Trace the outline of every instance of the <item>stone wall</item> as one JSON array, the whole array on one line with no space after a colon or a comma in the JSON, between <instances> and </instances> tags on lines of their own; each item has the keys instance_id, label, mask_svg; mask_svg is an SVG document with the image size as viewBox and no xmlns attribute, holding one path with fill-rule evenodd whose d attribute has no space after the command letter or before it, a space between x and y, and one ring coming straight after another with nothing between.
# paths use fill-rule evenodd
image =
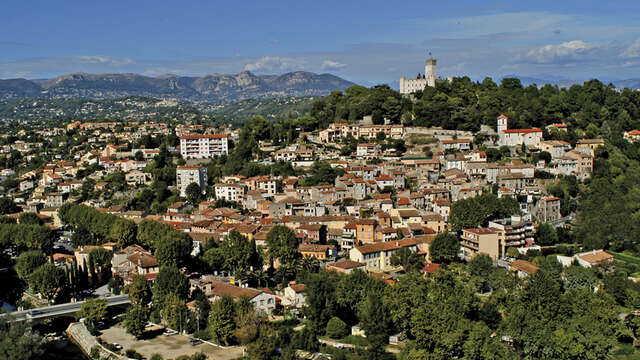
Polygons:
<instances>
[{"instance_id":1,"label":"stone wall","mask_svg":"<svg viewBox=\"0 0 640 360\"><path fill-rule=\"evenodd\" d=\"M82 349L85 354L89 355L93 347L97 346L100 351L100 359L126 359L126 357L118 355L103 347L88 330L83 323L79 322L71 323L65 332L69 337L72 340Z\"/></svg>"}]
</instances>

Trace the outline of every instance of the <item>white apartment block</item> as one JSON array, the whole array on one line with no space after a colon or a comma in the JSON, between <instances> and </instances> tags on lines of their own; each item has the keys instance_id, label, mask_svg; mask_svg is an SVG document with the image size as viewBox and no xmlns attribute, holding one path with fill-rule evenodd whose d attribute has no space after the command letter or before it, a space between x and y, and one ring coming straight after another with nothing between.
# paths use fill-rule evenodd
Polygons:
<instances>
[{"instance_id":1,"label":"white apartment block","mask_svg":"<svg viewBox=\"0 0 640 360\"><path fill-rule=\"evenodd\" d=\"M357 157L362 158L373 158L379 156L380 152L380 146L376 143L362 143L357 145L356 152Z\"/></svg>"},{"instance_id":2,"label":"white apartment block","mask_svg":"<svg viewBox=\"0 0 640 360\"><path fill-rule=\"evenodd\" d=\"M198 134L194 135L186 135L180 137L180 150L182 157L186 159L191 158L211 158L215 156L219 156L224 154L228 154L228 140L226 134L209 134L203 135Z\"/></svg>"},{"instance_id":3,"label":"white apartment block","mask_svg":"<svg viewBox=\"0 0 640 360\"><path fill-rule=\"evenodd\" d=\"M241 203L243 202L243 198L245 194L245 185L241 184L231 184L219 183L215 185L215 195L216 199L223 199L227 201L231 201Z\"/></svg>"},{"instance_id":4,"label":"white apartment block","mask_svg":"<svg viewBox=\"0 0 640 360\"><path fill-rule=\"evenodd\" d=\"M176 185L179 190L182 197L186 197L186 189L191 183L195 183L199 185L202 191L204 190L207 184L207 171L206 167L202 166L194 166L182 165L177 167L176 172Z\"/></svg>"}]
</instances>

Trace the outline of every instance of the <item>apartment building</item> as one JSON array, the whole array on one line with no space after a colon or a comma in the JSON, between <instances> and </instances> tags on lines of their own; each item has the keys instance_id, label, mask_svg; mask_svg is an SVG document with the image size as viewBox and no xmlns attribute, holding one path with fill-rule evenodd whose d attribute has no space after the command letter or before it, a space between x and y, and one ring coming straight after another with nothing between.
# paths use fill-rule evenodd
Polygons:
<instances>
[{"instance_id":1,"label":"apartment building","mask_svg":"<svg viewBox=\"0 0 640 360\"><path fill-rule=\"evenodd\" d=\"M197 183L200 187L201 191L204 191L206 187L208 178L207 171L206 167L202 166L196 166L182 165L177 167L176 172L176 185L179 190L182 197L186 197L186 188L192 183Z\"/></svg>"},{"instance_id":2,"label":"apartment building","mask_svg":"<svg viewBox=\"0 0 640 360\"><path fill-rule=\"evenodd\" d=\"M226 134L206 134L204 135L199 134L180 136L180 151L183 158L188 159L197 158L195 159L210 158L228 153L228 140Z\"/></svg>"}]
</instances>

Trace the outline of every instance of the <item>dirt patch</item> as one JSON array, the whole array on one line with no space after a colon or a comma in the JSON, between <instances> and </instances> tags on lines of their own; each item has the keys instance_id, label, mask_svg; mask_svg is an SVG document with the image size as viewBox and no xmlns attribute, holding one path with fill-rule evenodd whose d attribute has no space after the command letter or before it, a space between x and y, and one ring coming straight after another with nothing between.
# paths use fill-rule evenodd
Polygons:
<instances>
[{"instance_id":1,"label":"dirt patch","mask_svg":"<svg viewBox=\"0 0 640 360\"><path fill-rule=\"evenodd\" d=\"M189 337L185 335L177 335L167 336L160 334L150 339L136 340L135 337L127 333L124 328L116 326L102 331L101 339L106 342L111 343L119 343L123 348L123 354L125 350L132 349L148 358L157 353L162 355L164 359L174 359L182 355L191 355L200 352L205 353L209 359L224 360L236 359L242 357L243 350L242 347L222 348L203 343L193 346L189 342Z\"/></svg>"}]
</instances>

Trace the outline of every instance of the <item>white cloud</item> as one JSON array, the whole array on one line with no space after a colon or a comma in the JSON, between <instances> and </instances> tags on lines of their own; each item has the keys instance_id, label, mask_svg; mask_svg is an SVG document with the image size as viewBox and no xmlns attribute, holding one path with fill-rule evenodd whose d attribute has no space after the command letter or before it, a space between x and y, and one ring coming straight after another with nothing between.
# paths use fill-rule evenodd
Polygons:
<instances>
[{"instance_id":1,"label":"white cloud","mask_svg":"<svg viewBox=\"0 0 640 360\"><path fill-rule=\"evenodd\" d=\"M298 70L305 65L305 61L300 58L287 57L273 56L264 56L252 62L247 63L244 67L244 70L249 71L261 72L286 71Z\"/></svg>"},{"instance_id":2,"label":"white cloud","mask_svg":"<svg viewBox=\"0 0 640 360\"><path fill-rule=\"evenodd\" d=\"M575 40L555 45L547 45L529 50L526 55L532 61L538 63L564 63L574 61L589 59L593 53L601 48L600 44L583 42L583 40Z\"/></svg>"},{"instance_id":3,"label":"white cloud","mask_svg":"<svg viewBox=\"0 0 640 360\"><path fill-rule=\"evenodd\" d=\"M346 64L341 63L337 61L329 60L324 60L321 66L322 70L335 70L343 68L347 66Z\"/></svg>"},{"instance_id":4,"label":"white cloud","mask_svg":"<svg viewBox=\"0 0 640 360\"><path fill-rule=\"evenodd\" d=\"M621 58L635 58L640 57L640 38L632 43L625 49L624 50L620 55Z\"/></svg>"},{"instance_id":5,"label":"white cloud","mask_svg":"<svg viewBox=\"0 0 640 360\"><path fill-rule=\"evenodd\" d=\"M82 62L93 64L103 64L122 65L126 65L135 63L135 61L131 59L125 58L113 58L106 56L98 55L93 56L78 56L77 59Z\"/></svg>"}]
</instances>

